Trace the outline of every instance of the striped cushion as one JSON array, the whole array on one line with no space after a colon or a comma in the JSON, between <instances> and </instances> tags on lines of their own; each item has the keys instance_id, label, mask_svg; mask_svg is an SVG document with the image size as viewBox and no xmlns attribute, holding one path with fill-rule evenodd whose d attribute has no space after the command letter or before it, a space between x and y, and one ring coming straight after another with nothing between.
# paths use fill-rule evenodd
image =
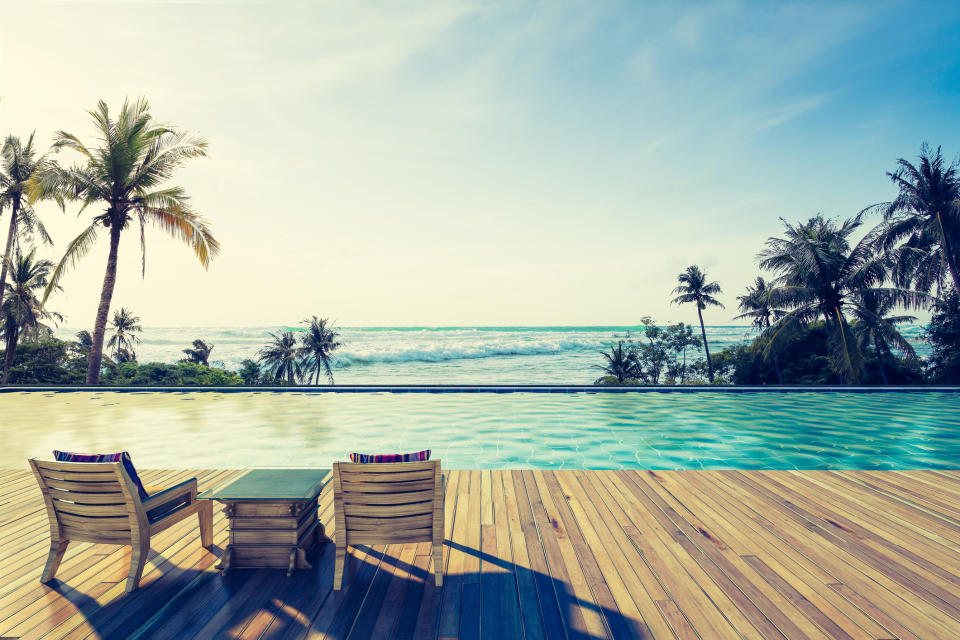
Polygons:
<instances>
[{"instance_id":1,"label":"striped cushion","mask_svg":"<svg viewBox=\"0 0 960 640\"><path fill-rule=\"evenodd\" d=\"M351 462L356 463L385 463L426 461L430 459L431 450L424 450L415 453L393 454L369 454L351 453L349 457Z\"/></svg>"},{"instance_id":2,"label":"striped cushion","mask_svg":"<svg viewBox=\"0 0 960 640\"><path fill-rule=\"evenodd\" d=\"M88 462L92 463L115 462L122 462L125 469L131 479L136 485L140 499L143 500L148 497L148 493L146 492L133 464L129 453L125 451L111 454L86 454L67 452L55 450L53 452L56 461L63 462Z\"/></svg>"}]
</instances>

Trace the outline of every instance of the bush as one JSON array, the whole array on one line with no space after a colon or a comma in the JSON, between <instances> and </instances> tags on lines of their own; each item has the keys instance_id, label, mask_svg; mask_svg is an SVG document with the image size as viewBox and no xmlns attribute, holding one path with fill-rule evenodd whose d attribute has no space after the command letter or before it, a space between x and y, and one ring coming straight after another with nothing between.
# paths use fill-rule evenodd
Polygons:
<instances>
[{"instance_id":1,"label":"bush","mask_svg":"<svg viewBox=\"0 0 960 640\"><path fill-rule=\"evenodd\" d=\"M24 342L18 345L10 372L8 383L16 385L72 385L83 384L86 379L86 360L78 357L71 343L48 337L38 342ZM4 351L0 350L0 363L6 355Z\"/></svg>"},{"instance_id":2,"label":"bush","mask_svg":"<svg viewBox=\"0 0 960 640\"><path fill-rule=\"evenodd\" d=\"M955 291L950 291L935 308L931 321L923 335L924 339L931 345L932 352L928 362L928 372L930 381L936 384L960 384L960 295Z\"/></svg>"},{"instance_id":3,"label":"bush","mask_svg":"<svg viewBox=\"0 0 960 640\"><path fill-rule=\"evenodd\" d=\"M173 364L151 363L140 364L133 362L126 362L110 369L101 379L103 384L128 386L235 386L243 384L243 379L236 373L222 369L199 364L182 362Z\"/></svg>"}]
</instances>

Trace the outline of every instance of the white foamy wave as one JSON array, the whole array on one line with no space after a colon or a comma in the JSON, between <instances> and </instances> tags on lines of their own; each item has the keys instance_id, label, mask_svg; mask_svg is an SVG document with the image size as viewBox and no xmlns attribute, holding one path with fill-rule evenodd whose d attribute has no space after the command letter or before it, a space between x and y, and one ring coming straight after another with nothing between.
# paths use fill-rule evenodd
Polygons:
<instances>
[{"instance_id":1,"label":"white foamy wave","mask_svg":"<svg viewBox=\"0 0 960 640\"><path fill-rule=\"evenodd\" d=\"M470 343L461 341L451 342L432 342L424 344L399 344L392 346L373 344L352 347L348 345L336 353L339 364L344 367L359 364L412 362L440 362L456 360L511 356L550 355L573 351L580 351L602 347L604 343L594 340L558 340L554 341L487 341Z\"/></svg>"}]
</instances>

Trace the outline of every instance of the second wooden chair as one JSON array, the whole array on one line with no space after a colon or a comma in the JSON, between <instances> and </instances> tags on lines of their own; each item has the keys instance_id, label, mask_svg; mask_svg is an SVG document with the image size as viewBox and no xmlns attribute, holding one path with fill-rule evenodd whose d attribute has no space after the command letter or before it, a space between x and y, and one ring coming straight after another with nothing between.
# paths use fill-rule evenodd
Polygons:
<instances>
[{"instance_id":1,"label":"second wooden chair","mask_svg":"<svg viewBox=\"0 0 960 640\"><path fill-rule=\"evenodd\" d=\"M442 546L444 538L444 485L439 460L393 463L350 463L334 462L333 469L336 550L334 578L334 590L341 590L347 547L359 544L391 544L431 542L436 586L442 586Z\"/></svg>"}]
</instances>

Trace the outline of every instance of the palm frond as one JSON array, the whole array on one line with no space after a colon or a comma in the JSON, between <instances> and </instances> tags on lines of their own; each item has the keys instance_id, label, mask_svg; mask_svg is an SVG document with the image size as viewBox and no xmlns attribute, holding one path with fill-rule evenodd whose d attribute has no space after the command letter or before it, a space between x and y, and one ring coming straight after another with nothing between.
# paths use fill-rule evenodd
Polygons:
<instances>
[{"instance_id":1,"label":"palm frond","mask_svg":"<svg viewBox=\"0 0 960 640\"><path fill-rule=\"evenodd\" d=\"M219 242L214 238L204 218L183 206L167 207L144 206L142 210L144 217L153 222L172 236L191 246L204 268L208 268L211 258L219 254L220 248ZM149 198L143 198L148 202Z\"/></svg>"},{"instance_id":2,"label":"palm frond","mask_svg":"<svg viewBox=\"0 0 960 640\"><path fill-rule=\"evenodd\" d=\"M54 269L42 298L44 305L54 289L59 286L60 281L68 268L72 268L78 260L88 253L97 240L97 229L98 223L94 222L69 243L63 257Z\"/></svg>"}]
</instances>

